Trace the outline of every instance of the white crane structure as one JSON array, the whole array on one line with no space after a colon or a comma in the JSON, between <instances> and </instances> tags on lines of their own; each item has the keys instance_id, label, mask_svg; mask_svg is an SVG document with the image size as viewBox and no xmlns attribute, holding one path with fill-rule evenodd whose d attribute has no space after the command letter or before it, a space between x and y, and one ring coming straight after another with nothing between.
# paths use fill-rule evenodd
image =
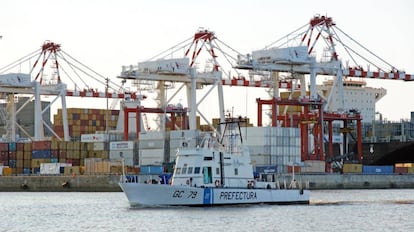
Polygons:
<instances>
[{"instance_id":1,"label":"white crane structure","mask_svg":"<svg viewBox=\"0 0 414 232\"><path fill-rule=\"evenodd\" d=\"M220 120L224 122L225 115L225 111L223 91L223 86L232 86L273 88L276 82L269 76L263 77L261 79L247 78L240 71L233 68L239 58L244 56L217 38L214 32L203 29L199 29L194 36L168 49L154 57L144 62L141 62L136 65L123 66L119 78L128 79L133 79L138 86L147 86L149 81L157 82L155 90L157 93L157 107L164 109L169 106L170 101L182 90L185 89L190 112L189 123L189 129L192 130L196 129L196 113L213 129L215 129L203 113L199 111L199 106L214 89L217 88L217 104L220 114ZM166 91L167 83L173 83L175 91L172 95L167 98ZM278 82L278 88L291 88L291 83L289 79ZM205 86L209 86L208 91L202 96L197 96L197 90ZM226 70L231 69L236 74L227 71ZM170 58L175 55L179 58ZM204 60L207 64L201 64ZM206 50L206 54L201 51ZM174 83L179 83L177 87Z\"/></svg>"},{"instance_id":2,"label":"white crane structure","mask_svg":"<svg viewBox=\"0 0 414 232\"><path fill-rule=\"evenodd\" d=\"M56 138L61 139L45 121L42 117L48 108L60 98L62 107L64 138L65 142L70 140L66 103L66 97L79 97L124 99L143 100L145 97L135 92L126 92L121 88L112 82L108 83L108 79L99 74L81 63L62 50L59 44L48 41L46 41L40 49L0 69L0 93L7 101L4 114L7 134L2 137L8 141L16 141L16 128L19 128L30 140L46 140L44 130L45 129L49 130ZM23 107L33 100L35 102L34 119L34 134L31 134L27 131L17 122L16 118ZM15 103L15 97L20 95L29 96L28 100L17 109ZM54 97L46 107L42 109L41 100L41 96L52 96ZM74 90L68 90L66 82L72 82L75 86ZM28 62L29 69L25 72L21 72L22 67ZM98 91L96 83L104 88L104 91ZM13 72L17 68L19 72ZM29 63L34 63L31 67Z\"/></svg>"}]
</instances>

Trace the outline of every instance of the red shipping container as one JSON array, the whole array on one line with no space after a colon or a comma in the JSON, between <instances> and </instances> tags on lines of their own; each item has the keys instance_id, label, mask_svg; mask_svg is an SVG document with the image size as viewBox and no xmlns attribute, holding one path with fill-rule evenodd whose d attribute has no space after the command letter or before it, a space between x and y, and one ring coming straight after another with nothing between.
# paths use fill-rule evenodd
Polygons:
<instances>
[{"instance_id":1,"label":"red shipping container","mask_svg":"<svg viewBox=\"0 0 414 232\"><path fill-rule=\"evenodd\" d=\"M0 151L8 151L8 147L9 147L8 143L0 143Z\"/></svg>"},{"instance_id":2,"label":"red shipping container","mask_svg":"<svg viewBox=\"0 0 414 232\"><path fill-rule=\"evenodd\" d=\"M24 151L24 143L16 143L16 150L19 151Z\"/></svg>"},{"instance_id":3,"label":"red shipping container","mask_svg":"<svg viewBox=\"0 0 414 232\"><path fill-rule=\"evenodd\" d=\"M0 151L0 160L4 160L3 161L10 159L7 157L9 156L8 151Z\"/></svg>"},{"instance_id":4,"label":"red shipping container","mask_svg":"<svg viewBox=\"0 0 414 232\"><path fill-rule=\"evenodd\" d=\"M394 173L399 174L403 174L408 173L408 167L394 167Z\"/></svg>"},{"instance_id":5,"label":"red shipping container","mask_svg":"<svg viewBox=\"0 0 414 232\"><path fill-rule=\"evenodd\" d=\"M17 153L15 152L9 152L9 159L14 160L18 159L17 158Z\"/></svg>"},{"instance_id":6,"label":"red shipping container","mask_svg":"<svg viewBox=\"0 0 414 232\"><path fill-rule=\"evenodd\" d=\"M35 150L50 150L51 146L51 141L33 141L32 145L32 149Z\"/></svg>"}]
</instances>

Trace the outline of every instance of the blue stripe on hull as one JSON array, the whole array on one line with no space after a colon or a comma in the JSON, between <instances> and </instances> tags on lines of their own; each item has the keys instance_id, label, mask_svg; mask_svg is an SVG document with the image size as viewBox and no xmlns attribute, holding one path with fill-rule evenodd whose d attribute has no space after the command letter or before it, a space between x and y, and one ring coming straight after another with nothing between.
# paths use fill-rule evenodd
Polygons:
<instances>
[{"instance_id":1,"label":"blue stripe on hull","mask_svg":"<svg viewBox=\"0 0 414 232\"><path fill-rule=\"evenodd\" d=\"M203 199L203 203L204 205L208 205L213 204L213 195L212 193L213 189L209 188L205 188L204 191Z\"/></svg>"}]
</instances>

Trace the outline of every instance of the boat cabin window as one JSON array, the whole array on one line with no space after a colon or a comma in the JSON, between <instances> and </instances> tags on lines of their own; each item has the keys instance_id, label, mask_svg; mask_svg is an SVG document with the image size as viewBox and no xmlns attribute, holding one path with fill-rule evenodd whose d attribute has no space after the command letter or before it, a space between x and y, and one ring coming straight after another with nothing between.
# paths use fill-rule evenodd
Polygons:
<instances>
[{"instance_id":1,"label":"boat cabin window","mask_svg":"<svg viewBox=\"0 0 414 232\"><path fill-rule=\"evenodd\" d=\"M220 168L216 168L216 175L220 175Z\"/></svg>"},{"instance_id":2,"label":"boat cabin window","mask_svg":"<svg viewBox=\"0 0 414 232\"><path fill-rule=\"evenodd\" d=\"M185 163L182 168L181 173L182 174L187 174L187 168L188 164L186 163Z\"/></svg>"},{"instance_id":3,"label":"boat cabin window","mask_svg":"<svg viewBox=\"0 0 414 232\"><path fill-rule=\"evenodd\" d=\"M203 176L204 184L207 184L212 183L212 168L210 167L203 167Z\"/></svg>"},{"instance_id":4,"label":"boat cabin window","mask_svg":"<svg viewBox=\"0 0 414 232\"><path fill-rule=\"evenodd\" d=\"M175 173L176 175L181 173L181 168L177 167L175 171Z\"/></svg>"},{"instance_id":5,"label":"boat cabin window","mask_svg":"<svg viewBox=\"0 0 414 232\"><path fill-rule=\"evenodd\" d=\"M204 160L213 160L213 157L204 157Z\"/></svg>"},{"instance_id":6,"label":"boat cabin window","mask_svg":"<svg viewBox=\"0 0 414 232\"><path fill-rule=\"evenodd\" d=\"M200 172L200 167L195 167L194 172L194 174L199 174Z\"/></svg>"},{"instance_id":7,"label":"boat cabin window","mask_svg":"<svg viewBox=\"0 0 414 232\"><path fill-rule=\"evenodd\" d=\"M192 174L193 172L193 167L188 167L187 175L188 174Z\"/></svg>"},{"instance_id":8,"label":"boat cabin window","mask_svg":"<svg viewBox=\"0 0 414 232\"><path fill-rule=\"evenodd\" d=\"M234 171L234 175L238 175L238 168L235 168Z\"/></svg>"}]
</instances>

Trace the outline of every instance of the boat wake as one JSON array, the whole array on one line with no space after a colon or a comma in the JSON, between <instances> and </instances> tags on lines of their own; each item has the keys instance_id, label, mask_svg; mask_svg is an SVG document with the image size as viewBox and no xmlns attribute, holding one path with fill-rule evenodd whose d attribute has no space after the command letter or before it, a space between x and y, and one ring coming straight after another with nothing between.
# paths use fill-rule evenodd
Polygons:
<instances>
[{"instance_id":1,"label":"boat wake","mask_svg":"<svg viewBox=\"0 0 414 232\"><path fill-rule=\"evenodd\" d=\"M358 205L377 204L402 204L406 205L405 204L411 205L409 204L414 204L414 200L387 200L381 201L383 200L373 201L361 201L363 200L357 201L359 200L353 201L312 201L311 199L310 204L312 206L324 206L343 205Z\"/></svg>"}]
</instances>

